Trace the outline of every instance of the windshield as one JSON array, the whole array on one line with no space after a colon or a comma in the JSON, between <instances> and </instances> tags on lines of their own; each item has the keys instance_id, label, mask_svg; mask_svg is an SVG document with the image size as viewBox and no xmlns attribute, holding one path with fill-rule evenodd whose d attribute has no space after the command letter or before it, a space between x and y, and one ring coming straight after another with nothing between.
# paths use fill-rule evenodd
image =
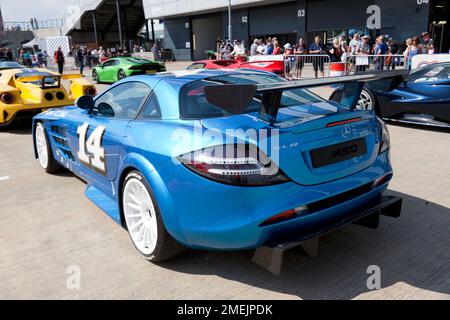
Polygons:
<instances>
[{"instance_id":1,"label":"windshield","mask_svg":"<svg viewBox=\"0 0 450 320\"><path fill-rule=\"evenodd\" d=\"M205 95L205 87L230 84L266 84L283 82L287 80L271 75L263 74L259 75L255 74L239 74L235 75L224 75L195 81L184 86L180 93L180 114L183 119L199 119L230 116L232 114L213 104L208 101ZM278 115L277 121L282 121L286 116L293 117L299 117L315 115L326 115L338 112L346 108L342 107L335 103L331 103L311 90L295 88L283 91L280 103L280 111ZM262 94L256 93L247 106L243 113L257 113L261 108L261 104ZM224 96L225 103L231 104L239 98L233 97Z\"/></svg>"},{"instance_id":2,"label":"windshield","mask_svg":"<svg viewBox=\"0 0 450 320\"><path fill-rule=\"evenodd\" d=\"M414 83L433 82L437 81L450 80L450 64L437 64L417 69L410 74L408 81Z\"/></svg>"}]
</instances>

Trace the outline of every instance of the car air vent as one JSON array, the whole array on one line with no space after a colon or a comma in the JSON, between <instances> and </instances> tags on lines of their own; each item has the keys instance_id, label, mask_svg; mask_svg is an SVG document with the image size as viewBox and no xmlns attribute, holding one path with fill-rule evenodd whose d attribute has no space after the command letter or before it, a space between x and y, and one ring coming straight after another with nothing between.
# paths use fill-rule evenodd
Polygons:
<instances>
[{"instance_id":1,"label":"car air vent","mask_svg":"<svg viewBox=\"0 0 450 320\"><path fill-rule=\"evenodd\" d=\"M53 125L51 128L50 135L52 136L55 145L63 156L67 159L73 160L74 158L69 146L69 141L67 137L67 132L66 128L58 126Z\"/></svg>"}]
</instances>

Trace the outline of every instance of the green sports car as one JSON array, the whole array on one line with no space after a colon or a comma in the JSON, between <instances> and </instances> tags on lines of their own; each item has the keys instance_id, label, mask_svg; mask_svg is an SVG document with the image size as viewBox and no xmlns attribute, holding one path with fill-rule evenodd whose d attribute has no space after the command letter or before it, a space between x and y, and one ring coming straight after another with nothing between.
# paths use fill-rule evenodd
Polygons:
<instances>
[{"instance_id":1,"label":"green sports car","mask_svg":"<svg viewBox=\"0 0 450 320\"><path fill-rule=\"evenodd\" d=\"M158 72L166 71L164 64L158 62L140 58L132 57L116 57L101 63L92 70L92 79L97 82L106 82L113 83L124 78L135 75L148 74L154 74Z\"/></svg>"}]
</instances>

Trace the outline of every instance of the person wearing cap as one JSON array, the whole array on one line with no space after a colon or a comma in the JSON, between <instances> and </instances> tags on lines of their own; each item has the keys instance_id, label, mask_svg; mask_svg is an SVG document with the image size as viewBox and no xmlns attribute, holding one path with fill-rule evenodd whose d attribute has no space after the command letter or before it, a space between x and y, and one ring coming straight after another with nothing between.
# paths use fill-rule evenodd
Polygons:
<instances>
[{"instance_id":1,"label":"person wearing cap","mask_svg":"<svg viewBox=\"0 0 450 320\"><path fill-rule=\"evenodd\" d=\"M292 56L294 52L293 49L292 45L290 43L286 43L284 46L284 51L283 56L284 54L285 74L286 72L285 77L290 77L290 74L293 67L293 65L295 61L295 57Z\"/></svg>"},{"instance_id":2,"label":"person wearing cap","mask_svg":"<svg viewBox=\"0 0 450 320\"><path fill-rule=\"evenodd\" d=\"M358 56L369 56L371 52L371 48L369 42L372 38L368 35L364 35L361 39L362 39L362 42L357 49L355 54ZM355 59L357 60L356 67L356 71L358 72L362 72L366 71L369 62L368 58L364 59L360 58L362 59Z\"/></svg>"},{"instance_id":3,"label":"person wearing cap","mask_svg":"<svg viewBox=\"0 0 450 320\"><path fill-rule=\"evenodd\" d=\"M422 41L419 47L420 49L420 53L425 54L433 54L435 53L435 49L433 44L433 40L431 39L430 34L429 32L423 32L421 35L421 37Z\"/></svg>"}]
</instances>

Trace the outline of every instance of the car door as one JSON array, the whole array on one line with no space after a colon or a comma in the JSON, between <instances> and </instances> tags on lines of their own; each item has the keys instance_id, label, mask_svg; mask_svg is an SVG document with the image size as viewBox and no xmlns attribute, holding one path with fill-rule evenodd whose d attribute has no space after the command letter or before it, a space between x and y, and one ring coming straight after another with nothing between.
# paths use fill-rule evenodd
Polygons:
<instances>
[{"instance_id":1,"label":"car door","mask_svg":"<svg viewBox=\"0 0 450 320\"><path fill-rule=\"evenodd\" d=\"M78 165L78 174L86 180L102 190L106 194L115 193L111 183L117 176L122 147L122 143L126 136L126 129L129 122L136 118L143 103L151 91L150 87L146 84L141 82L131 81L114 86L96 98L94 108L88 112L80 113L78 120L73 122L72 132L76 132L74 144L72 144L74 149L73 153Z\"/></svg>"},{"instance_id":2,"label":"car door","mask_svg":"<svg viewBox=\"0 0 450 320\"><path fill-rule=\"evenodd\" d=\"M115 77L116 63L119 61L116 59L111 59L103 63L102 74L101 80L104 81L115 81Z\"/></svg>"}]
</instances>

